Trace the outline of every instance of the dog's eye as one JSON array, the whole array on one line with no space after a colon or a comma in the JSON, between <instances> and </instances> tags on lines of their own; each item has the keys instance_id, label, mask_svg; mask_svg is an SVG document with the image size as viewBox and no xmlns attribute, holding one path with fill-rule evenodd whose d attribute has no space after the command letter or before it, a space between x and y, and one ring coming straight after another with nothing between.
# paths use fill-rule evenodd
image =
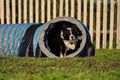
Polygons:
<instances>
[{"instance_id":1,"label":"dog's eye","mask_svg":"<svg viewBox=\"0 0 120 80\"><path fill-rule=\"evenodd\" d=\"M63 35L65 39L69 39L69 37L70 33L65 32Z\"/></svg>"},{"instance_id":2,"label":"dog's eye","mask_svg":"<svg viewBox=\"0 0 120 80\"><path fill-rule=\"evenodd\" d=\"M71 34L67 33L66 32L65 36L69 36Z\"/></svg>"}]
</instances>

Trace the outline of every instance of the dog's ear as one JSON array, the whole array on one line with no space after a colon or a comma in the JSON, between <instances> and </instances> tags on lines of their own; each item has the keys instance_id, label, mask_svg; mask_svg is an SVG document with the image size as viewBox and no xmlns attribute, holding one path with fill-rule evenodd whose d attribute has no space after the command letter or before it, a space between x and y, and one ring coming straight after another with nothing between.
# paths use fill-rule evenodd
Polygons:
<instances>
[{"instance_id":1,"label":"dog's ear","mask_svg":"<svg viewBox=\"0 0 120 80\"><path fill-rule=\"evenodd\" d=\"M78 30L77 26L75 25L77 24L73 24L72 27L73 30Z\"/></svg>"},{"instance_id":2,"label":"dog's ear","mask_svg":"<svg viewBox=\"0 0 120 80\"><path fill-rule=\"evenodd\" d=\"M71 26L76 28L77 27L76 24L74 24Z\"/></svg>"}]
</instances>

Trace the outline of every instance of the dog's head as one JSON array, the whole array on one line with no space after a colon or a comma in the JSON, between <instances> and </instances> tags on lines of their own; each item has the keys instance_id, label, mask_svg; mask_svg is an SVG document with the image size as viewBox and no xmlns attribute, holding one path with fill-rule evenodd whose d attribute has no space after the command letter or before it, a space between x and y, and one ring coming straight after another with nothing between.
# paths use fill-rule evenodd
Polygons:
<instances>
[{"instance_id":1,"label":"dog's head","mask_svg":"<svg viewBox=\"0 0 120 80\"><path fill-rule=\"evenodd\" d=\"M62 39L65 45L68 49L70 49L74 50L76 47L78 41L82 39L82 35L81 37L82 34L75 24L71 25L73 26L68 26L64 25L61 31L61 35L60 33L61 37L61 39Z\"/></svg>"}]
</instances>

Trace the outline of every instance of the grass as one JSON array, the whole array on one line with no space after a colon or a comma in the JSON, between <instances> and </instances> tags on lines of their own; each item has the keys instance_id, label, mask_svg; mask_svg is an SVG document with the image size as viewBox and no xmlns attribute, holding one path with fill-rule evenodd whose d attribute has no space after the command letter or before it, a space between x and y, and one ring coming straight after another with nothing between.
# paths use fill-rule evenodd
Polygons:
<instances>
[{"instance_id":1,"label":"grass","mask_svg":"<svg viewBox=\"0 0 120 80\"><path fill-rule=\"evenodd\" d=\"M0 80L120 80L120 50L112 49L114 50L105 50L101 49L103 50L96 50L96 56L94 57L76 58L78 57L70 58L41 58L23 57L1 57L0 60Z\"/></svg>"}]
</instances>

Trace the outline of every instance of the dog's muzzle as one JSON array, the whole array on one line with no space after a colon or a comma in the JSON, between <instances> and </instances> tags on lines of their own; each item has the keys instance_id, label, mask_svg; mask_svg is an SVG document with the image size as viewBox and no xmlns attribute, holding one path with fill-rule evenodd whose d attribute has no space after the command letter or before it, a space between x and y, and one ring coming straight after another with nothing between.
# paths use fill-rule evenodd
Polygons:
<instances>
[{"instance_id":1,"label":"dog's muzzle","mask_svg":"<svg viewBox=\"0 0 120 80\"><path fill-rule=\"evenodd\" d=\"M74 50L76 47L77 41L79 40L75 39L73 40L63 40L64 43L67 48L70 49Z\"/></svg>"}]
</instances>

